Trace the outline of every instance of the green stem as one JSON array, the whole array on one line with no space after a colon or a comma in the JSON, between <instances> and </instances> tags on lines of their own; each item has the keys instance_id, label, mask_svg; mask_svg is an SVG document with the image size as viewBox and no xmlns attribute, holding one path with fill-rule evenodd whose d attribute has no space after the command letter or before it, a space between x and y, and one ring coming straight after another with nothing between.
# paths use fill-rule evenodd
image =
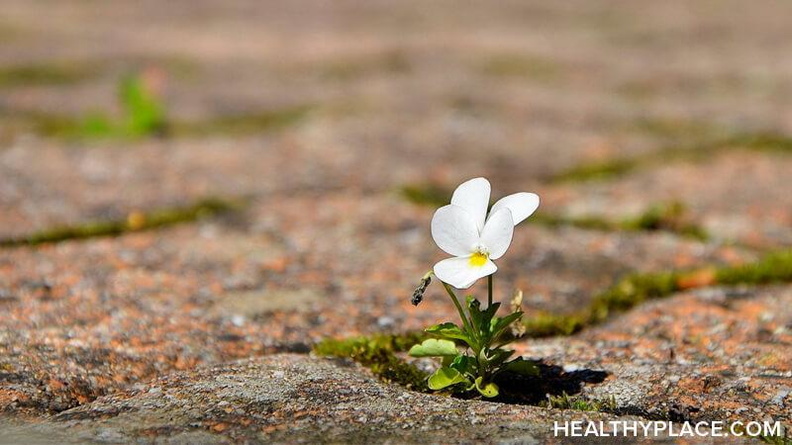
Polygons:
<instances>
[{"instance_id":1,"label":"green stem","mask_svg":"<svg viewBox=\"0 0 792 445\"><path fill-rule=\"evenodd\" d=\"M492 306L493 302L493 274L492 274L488 276L488 308Z\"/></svg>"},{"instance_id":2,"label":"green stem","mask_svg":"<svg viewBox=\"0 0 792 445\"><path fill-rule=\"evenodd\" d=\"M443 285L457 309L464 325L466 330L472 335L477 337L477 334L473 328L471 323L466 316L464 311L455 294L449 285L442 281L440 281Z\"/></svg>"}]
</instances>

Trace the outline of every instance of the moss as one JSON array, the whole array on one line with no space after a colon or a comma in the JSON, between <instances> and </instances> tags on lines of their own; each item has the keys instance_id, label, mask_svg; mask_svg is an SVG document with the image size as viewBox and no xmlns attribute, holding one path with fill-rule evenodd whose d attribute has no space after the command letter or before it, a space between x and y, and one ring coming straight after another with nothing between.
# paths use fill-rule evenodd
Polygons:
<instances>
[{"instance_id":1,"label":"moss","mask_svg":"<svg viewBox=\"0 0 792 445\"><path fill-rule=\"evenodd\" d=\"M686 161L695 162L709 160L714 156L727 151L740 150L774 153L792 153L792 137L777 132L756 132L754 133L734 133L726 137L717 136L705 140L675 144L645 155L628 158L618 158L607 161L580 165L558 173L551 178L551 182L577 182L606 179L615 177L630 173L638 169L667 163L671 161Z\"/></svg>"},{"instance_id":2,"label":"moss","mask_svg":"<svg viewBox=\"0 0 792 445\"><path fill-rule=\"evenodd\" d=\"M681 289L680 284L681 272L661 272L649 274L636 274L625 277L615 285L596 295L585 312L587 325L595 324L606 320L612 312L623 312L632 308L647 300L665 297Z\"/></svg>"},{"instance_id":3,"label":"moss","mask_svg":"<svg viewBox=\"0 0 792 445\"><path fill-rule=\"evenodd\" d=\"M405 53L399 50L394 50L379 54L350 60L338 60L325 65L313 68L321 74L325 78L333 80L350 80L376 73L404 74L410 72L412 68L411 62Z\"/></svg>"},{"instance_id":4,"label":"moss","mask_svg":"<svg viewBox=\"0 0 792 445\"><path fill-rule=\"evenodd\" d=\"M524 336L531 338L539 338L555 336L568 336L576 333L583 329L588 322L588 318L584 313L560 314L541 313L525 318L524 323L526 329Z\"/></svg>"},{"instance_id":5,"label":"moss","mask_svg":"<svg viewBox=\"0 0 792 445\"><path fill-rule=\"evenodd\" d=\"M792 250L784 250L770 253L758 261L737 266L709 267L688 271L670 271L628 275L609 288L595 295L588 307L570 314L549 314L543 313L525 318L526 336L533 338L571 335L589 326L603 322L614 313L624 312L648 300L664 298L684 289L714 285L757 285L792 281Z\"/></svg>"},{"instance_id":6,"label":"moss","mask_svg":"<svg viewBox=\"0 0 792 445\"><path fill-rule=\"evenodd\" d=\"M539 211L526 220L527 223L537 224L549 227L572 226L587 229L608 231L612 230L616 230L616 224L602 218L590 216L576 217L569 217L556 215L545 212Z\"/></svg>"},{"instance_id":7,"label":"moss","mask_svg":"<svg viewBox=\"0 0 792 445\"><path fill-rule=\"evenodd\" d=\"M11 87L73 84L87 80L98 75L99 70L96 64L85 62L56 62L52 63L29 64L4 67L0 68L0 87L7 88Z\"/></svg>"},{"instance_id":8,"label":"moss","mask_svg":"<svg viewBox=\"0 0 792 445\"><path fill-rule=\"evenodd\" d=\"M244 134L276 130L292 125L303 120L315 107L304 105L300 105L281 109L268 110L247 114L242 114L234 116L223 116L203 121L189 122L172 122L171 127L172 133L177 136L204 136L214 134Z\"/></svg>"},{"instance_id":9,"label":"moss","mask_svg":"<svg viewBox=\"0 0 792 445\"><path fill-rule=\"evenodd\" d=\"M792 250L785 250L774 252L767 255L759 261L742 265L717 269L714 273L714 279L717 283L726 285L747 284L762 284L792 281Z\"/></svg>"},{"instance_id":10,"label":"moss","mask_svg":"<svg viewBox=\"0 0 792 445\"><path fill-rule=\"evenodd\" d=\"M504 77L521 78L544 81L557 79L561 72L561 67L556 61L536 56L529 56L521 54L501 54L490 58L483 63L480 69L483 74L496 77Z\"/></svg>"},{"instance_id":11,"label":"moss","mask_svg":"<svg viewBox=\"0 0 792 445\"><path fill-rule=\"evenodd\" d=\"M685 220L685 206L677 201L669 203L661 203L650 206L645 212L631 218L627 218L620 221L613 221L594 216L574 217L565 217L539 212L531 217L526 222L553 227L560 226L572 226L585 229L608 231L665 231L700 240L708 240L708 233L701 227Z\"/></svg>"},{"instance_id":12,"label":"moss","mask_svg":"<svg viewBox=\"0 0 792 445\"><path fill-rule=\"evenodd\" d=\"M624 230L635 230L654 231L659 230L673 232L685 236L701 240L703 241L708 239L708 235L704 229L699 226L686 221L685 216L686 210L684 205L679 202L666 203L656 204L652 206L645 212L635 218L623 220L619 226Z\"/></svg>"},{"instance_id":13,"label":"moss","mask_svg":"<svg viewBox=\"0 0 792 445\"><path fill-rule=\"evenodd\" d=\"M756 436L755 438L765 443L773 445L792 445L792 436L789 436L790 432L786 432L783 436L781 435L768 435ZM742 433L745 433L744 429Z\"/></svg>"},{"instance_id":14,"label":"moss","mask_svg":"<svg viewBox=\"0 0 792 445\"><path fill-rule=\"evenodd\" d=\"M775 152L788 153L792 152L792 137L780 133L770 132L765 133L743 134L735 136L731 138L731 144L740 147L750 150L764 152Z\"/></svg>"},{"instance_id":15,"label":"moss","mask_svg":"<svg viewBox=\"0 0 792 445\"><path fill-rule=\"evenodd\" d=\"M538 405L548 408L563 409L569 409L581 411L608 412L616 412L618 407L614 396L604 400L591 399L580 396L571 396L566 393L556 396L548 395L547 401Z\"/></svg>"},{"instance_id":16,"label":"moss","mask_svg":"<svg viewBox=\"0 0 792 445\"><path fill-rule=\"evenodd\" d=\"M593 180L604 179L622 175L632 171L640 165L642 159L638 158L626 159L616 159L608 161L585 164L568 169L553 176L552 181L557 183L566 182L579 182Z\"/></svg>"},{"instance_id":17,"label":"moss","mask_svg":"<svg viewBox=\"0 0 792 445\"><path fill-rule=\"evenodd\" d=\"M525 318L526 336L536 338L541 337L571 335L589 326L605 321L612 314L626 311L648 300L663 298L684 289L712 285L754 285L792 281L792 251L785 250L772 253L755 262L737 266L715 268L710 267L689 271L672 271L642 274L634 274L623 278L613 286L595 295L589 306L571 314L540 314Z\"/></svg>"},{"instance_id":18,"label":"moss","mask_svg":"<svg viewBox=\"0 0 792 445\"><path fill-rule=\"evenodd\" d=\"M90 222L81 225L57 227L34 233L25 237L5 239L0 240L0 247L31 246L47 243L54 243L67 240L82 239L107 236L117 236L129 232L147 230L191 222L206 217L239 209L242 205L242 202L210 198L206 198L188 206L156 210L149 212L131 212L126 218L114 220Z\"/></svg>"},{"instance_id":19,"label":"moss","mask_svg":"<svg viewBox=\"0 0 792 445\"><path fill-rule=\"evenodd\" d=\"M425 183L426 184L404 185L399 190L400 195L410 202L416 204L437 207L449 204L453 191L446 187L440 185Z\"/></svg>"},{"instance_id":20,"label":"moss","mask_svg":"<svg viewBox=\"0 0 792 445\"><path fill-rule=\"evenodd\" d=\"M292 125L304 119L313 108L308 106L297 106L279 110L272 110L249 114L214 118L202 121L179 121L165 118L164 114L160 113L144 119L138 117L127 119L123 125L103 113L90 113L83 116L74 117L33 111L20 111L11 116L17 123L17 131L26 129L42 135L56 138L81 140L92 139L126 139L152 135L197 137L218 134L246 134L273 131Z\"/></svg>"},{"instance_id":21,"label":"moss","mask_svg":"<svg viewBox=\"0 0 792 445\"><path fill-rule=\"evenodd\" d=\"M694 140L705 140L723 136L728 130L721 126L709 122L696 120L682 119L648 118L642 118L630 123L629 128L654 137L689 141Z\"/></svg>"},{"instance_id":22,"label":"moss","mask_svg":"<svg viewBox=\"0 0 792 445\"><path fill-rule=\"evenodd\" d=\"M397 357L394 353L407 351L411 347L429 337L424 333L408 333L400 335L377 335L369 337L359 337L347 339L325 339L314 346L313 352L319 355L348 358L370 368L373 373L385 381L391 382L420 391L427 391L426 380L428 375L414 366Z\"/></svg>"},{"instance_id":23,"label":"moss","mask_svg":"<svg viewBox=\"0 0 792 445\"><path fill-rule=\"evenodd\" d=\"M790 431L788 426L785 430L778 431L779 435L769 435L749 436L744 423L728 424L728 431L732 431L735 433L742 434L745 438L755 439L764 443L775 445L792 445L792 436L790 436Z\"/></svg>"}]
</instances>

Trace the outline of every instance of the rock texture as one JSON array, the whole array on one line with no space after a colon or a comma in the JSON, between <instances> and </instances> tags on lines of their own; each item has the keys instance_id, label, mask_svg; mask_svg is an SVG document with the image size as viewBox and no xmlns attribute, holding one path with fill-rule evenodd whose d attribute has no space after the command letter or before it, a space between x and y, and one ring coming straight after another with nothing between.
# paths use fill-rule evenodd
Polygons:
<instances>
[{"instance_id":1,"label":"rock texture","mask_svg":"<svg viewBox=\"0 0 792 445\"><path fill-rule=\"evenodd\" d=\"M792 107L792 4L766 1L566 2L383 2L142 1L122 5L68 0L50 4L7 0L0 18L0 419L0 442L82 443L371 442L553 443L549 426L556 420L656 419L791 422L792 284L714 286L705 274L663 300L647 302L573 336L519 341L518 353L546 362L557 386L545 385L552 395L565 388L593 401L615 401L604 413L499 404L415 393L377 380L357 364L310 356L311 346L325 338L414 331L451 318L454 308L435 285L417 309L408 300L419 278L441 257L427 230L434 208L407 198L405 188L442 198L459 182L478 175L491 178L494 198L523 189L541 194L543 220L522 224L506 257L500 263L495 299L506 302L515 288L523 289L526 312L568 314L590 304L596 294L627 275L743 264L792 246ZM122 78L136 74L166 107L167 128L150 134L96 137L84 124L97 111L120 123L127 112L117 93ZM181 210L209 197L241 204L233 209L139 232L155 212ZM91 228L101 221L115 221L120 234L31 245L23 241L64 228ZM647 223L630 232L615 229L664 204L680 209L674 222ZM677 229L680 220L708 236L696 238ZM578 378L591 371L610 375L598 384ZM600 179L582 179L579 168L602 172Z\"/></svg>"}]
</instances>

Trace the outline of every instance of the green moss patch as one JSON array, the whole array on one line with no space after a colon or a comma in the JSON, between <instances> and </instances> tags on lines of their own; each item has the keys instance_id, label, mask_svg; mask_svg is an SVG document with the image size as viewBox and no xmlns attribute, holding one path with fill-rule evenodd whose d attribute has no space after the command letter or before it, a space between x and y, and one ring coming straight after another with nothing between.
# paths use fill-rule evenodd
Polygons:
<instances>
[{"instance_id":1,"label":"green moss patch","mask_svg":"<svg viewBox=\"0 0 792 445\"><path fill-rule=\"evenodd\" d=\"M430 183L424 183L422 184L410 184L402 186L399 190L399 194L407 201L418 205L422 205L434 207L444 206L450 202L453 191L447 187L442 185Z\"/></svg>"},{"instance_id":2,"label":"green moss patch","mask_svg":"<svg viewBox=\"0 0 792 445\"><path fill-rule=\"evenodd\" d=\"M556 61L538 56L532 56L521 54L501 54L488 58L480 67L480 71L484 74L489 76L505 78L520 78L539 81L547 81L557 79L562 72L562 68Z\"/></svg>"},{"instance_id":3,"label":"green moss patch","mask_svg":"<svg viewBox=\"0 0 792 445\"><path fill-rule=\"evenodd\" d=\"M562 315L542 313L525 318L526 336L534 338L571 335L589 326L603 322L612 314L626 311L648 300L664 298L682 290L711 285L754 285L792 281L792 250L784 250L769 254L758 261L735 266L705 268L689 271L673 271L653 273L633 274L623 278L613 286L596 295L589 306L575 313Z\"/></svg>"},{"instance_id":4,"label":"green moss patch","mask_svg":"<svg viewBox=\"0 0 792 445\"><path fill-rule=\"evenodd\" d=\"M683 204L679 202L672 202L668 203L659 203L651 206L645 211L637 216L614 221L595 216L567 217L538 212L526 221L530 223L541 224L547 226L571 226L586 229L608 231L665 231L700 240L708 240L708 235L703 228L687 220L685 216L686 210Z\"/></svg>"},{"instance_id":5,"label":"green moss patch","mask_svg":"<svg viewBox=\"0 0 792 445\"><path fill-rule=\"evenodd\" d=\"M700 240L708 240L708 235L703 228L687 220L685 207L681 202L656 203L637 216L614 221L595 216L569 217L550 214L540 211L531 216L525 223L538 224L551 227L564 226L571 226L585 229L607 231L665 231ZM448 204L451 198L452 190L437 184L426 183L401 186L398 193L409 202L419 205L438 207Z\"/></svg>"},{"instance_id":6,"label":"green moss patch","mask_svg":"<svg viewBox=\"0 0 792 445\"><path fill-rule=\"evenodd\" d=\"M772 445L792 445L792 432L786 432L783 436L779 435L764 435L756 437L759 441Z\"/></svg>"},{"instance_id":7,"label":"green moss patch","mask_svg":"<svg viewBox=\"0 0 792 445\"><path fill-rule=\"evenodd\" d=\"M569 409L581 411L606 412L617 413L618 407L614 397L602 400L588 398L577 395L570 395L565 392L559 395L548 395L547 400L538 405L548 408L563 409Z\"/></svg>"},{"instance_id":8,"label":"green moss patch","mask_svg":"<svg viewBox=\"0 0 792 445\"><path fill-rule=\"evenodd\" d=\"M792 137L777 132L758 132L756 133L737 133L727 137L722 137L691 143L675 144L645 155L628 158L618 158L606 161L585 164L560 172L551 178L551 182L577 182L593 180L607 179L627 174L639 169L680 161L697 162L710 160L714 156L727 151L740 150L773 153L792 153Z\"/></svg>"},{"instance_id":9,"label":"green moss patch","mask_svg":"<svg viewBox=\"0 0 792 445\"><path fill-rule=\"evenodd\" d=\"M30 64L0 67L0 88L49 85L63 85L74 84L92 79L99 74L100 70L96 64L84 61L76 62L57 62Z\"/></svg>"},{"instance_id":10,"label":"green moss patch","mask_svg":"<svg viewBox=\"0 0 792 445\"><path fill-rule=\"evenodd\" d=\"M135 117L116 119L102 113L90 113L80 117L76 117L31 111L10 112L0 113L9 115L15 122L16 131L29 131L49 137L74 140L131 139L152 136L193 137L204 137L218 134L227 135L240 135L274 131L291 126L305 119L314 107L304 105L281 109L269 110L231 116L224 116L197 121L180 121L169 118L159 111L152 113L137 113L126 115Z\"/></svg>"},{"instance_id":11,"label":"green moss patch","mask_svg":"<svg viewBox=\"0 0 792 445\"><path fill-rule=\"evenodd\" d=\"M347 81L378 73L399 74L404 74L409 73L412 69L412 64L408 57L403 51L398 50L394 50L359 58L344 60L337 60L333 62L309 68L319 73L323 77L330 80Z\"/></svg>"},{"instance_id":12,"label":"green moss patch","mask_svg":"<svg viewBox=\"0 0 792 445\"><path fill-rule=\"evenodd\" d=\"M202 121L188 122L172 122L170 127L173 136L206 136L214 134L236 134L234 135L271 131L284 128L302 121L315 108L304 104L280 109L267 110L246 114L218 117Z\"/></svg>"},{"instance_id":13,"label":"green moss patch","mask_svg":"<svg viewBox=\"0 0 792 445\"><path fill-rule=\"evenodd\" d=\"M146 212L132 212L124 219L91 222L79 225L56 227L17 238L0 239L0 247L33 246L48 243L53 243L70 240L121 235L125 233L155 229L194 221L203 218L240 209L244 205L240 202L213 198L206 198L188 206L163 209Z\"/></svg>"},{"instance_id":14,"label":"green moss patch","mask_svg":"<svg viewBox=\"0 0 792 445\"><path fill-rule=\"evenodd\" d=\"M430 337L424 333L408 333L400 335L379 335L368 337L359 337L339 340L335 339L327 339L322 341L314 346L313 352L319 355L345 358L349 358L365 366L369 367L374 374L386 381L396 383L406 387L423 392L428 390L426 380L429 375L396 356L396 352L405 352L411 347Z\"/></svg>"}]
</instances>

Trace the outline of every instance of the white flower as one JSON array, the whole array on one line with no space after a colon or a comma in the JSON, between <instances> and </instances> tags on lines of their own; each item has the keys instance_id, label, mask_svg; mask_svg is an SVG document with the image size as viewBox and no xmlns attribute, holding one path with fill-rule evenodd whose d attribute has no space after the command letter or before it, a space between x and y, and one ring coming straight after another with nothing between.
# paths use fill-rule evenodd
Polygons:
<instances>
[{"instance_id":1,"label":"white flower","mask_svg":"<svg viewBox=\"0 0 792 445\"><path fill-rule=\"evenodd\" d=\"M438 279L459 289L467 289L479 279L495 273L497 268L493 261L501 257L507 250L512 240L514 227L533 213L539 207L539 198L536 194L523 192L506 196L495 203L487 216L491 188L489 181L484 178L475 178L462 183L454 192L450 204L440 208L434 214L431 225L432 237L441 249L454 257L440 261L434 267L433 272Z\"/></svg>"}]
</instances>

